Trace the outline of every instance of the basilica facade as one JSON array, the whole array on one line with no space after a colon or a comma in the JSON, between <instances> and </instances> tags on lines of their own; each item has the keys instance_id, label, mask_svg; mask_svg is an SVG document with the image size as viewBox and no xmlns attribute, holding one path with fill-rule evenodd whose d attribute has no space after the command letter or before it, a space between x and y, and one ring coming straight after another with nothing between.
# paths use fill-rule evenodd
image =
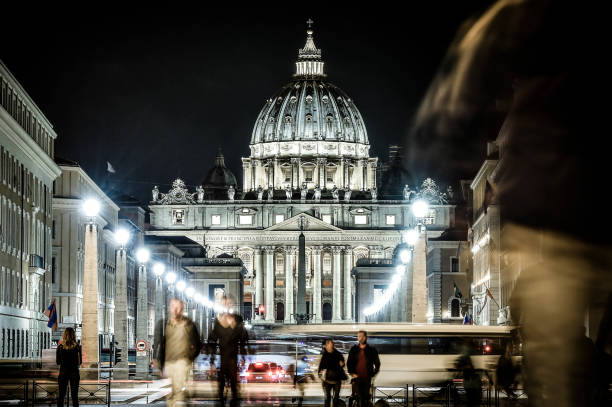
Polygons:
<instances>
[{"instance_id":1,"label":"basilica facade","mask_svg":"<svg viewBox=\"0 0 612 407\"><path fill-rule=\"evenodd\" d=\"M272 323L295 323L298 262L298 241L300 233L305 235L306 305L311 323L356 321L354 269L359 259L386 260L392 262L403 232L417 224L411 210L411 203L418 198L427 199L430 204L426 218L418 220L427 226L427 239L435 239L455 223L455 205L449 204L453 192L442 192L431 179L414 188L399 186L393 200L378 193L377 182L378 159L370 156L370 142L364 121L353 100L342 90L328 81L320 51L315 45L312 32L309 28L305 46L299 50L295 73L288 83L266 102L255 122L249 145L250 155L242 158L243 174L240 185L225 164L225 159L220 151L213 166L200 186L191 191L181 179L176 179L169 191L162 192L155 186L150 204L150 236L184 236L206 247L206 257L233 257L241 259L245 267L243 308L245 317ZM264 315L254 315L256 309L261 309Z\"/></svg>"}]
</instances>

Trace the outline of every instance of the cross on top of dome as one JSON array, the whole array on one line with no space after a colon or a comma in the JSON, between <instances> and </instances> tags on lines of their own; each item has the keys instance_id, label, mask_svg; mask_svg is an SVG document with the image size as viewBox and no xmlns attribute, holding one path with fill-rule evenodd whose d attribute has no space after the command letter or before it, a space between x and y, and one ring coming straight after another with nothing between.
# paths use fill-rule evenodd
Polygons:
<instances>
[{"instance_id":1,"label":"cross on top of dome","mask_svg":"<svg viewBox=\"0 0 612 407\"><path fill-rule=\"evenodd\" d=\"M323 70L324 64L321 58L321 50L317 48L314 43L312 25L314 23L312 19L307 20L308 27L307 32L307 37L305 46L298 51L298 60L296 63L296 76L306 76L310 77L325 76Z\"/></svg>"}]
</instances>

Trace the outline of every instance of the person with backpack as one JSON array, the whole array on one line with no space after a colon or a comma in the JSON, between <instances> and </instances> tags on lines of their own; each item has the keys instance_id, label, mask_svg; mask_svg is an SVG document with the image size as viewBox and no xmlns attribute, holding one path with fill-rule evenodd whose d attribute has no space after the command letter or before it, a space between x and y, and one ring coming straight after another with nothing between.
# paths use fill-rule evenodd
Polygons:
<instances>
[{"instance_id":1,"label":"person with backpack","mask_svg":"<svg viewBox=\"0 0 612 407\"><path fill-rule=\"evenodd\" d=\"M323 388L325 396L325 407L329 407L330 405L332 390L333 392L333 406L338 407L339 394L340 392L342 381L348 378L344 370L345 363L343 355L335 348L333 339L329 338L325 340L324 349L322 353L318 369L318 373L322 380Z\"/></svg>"}]
</instances>

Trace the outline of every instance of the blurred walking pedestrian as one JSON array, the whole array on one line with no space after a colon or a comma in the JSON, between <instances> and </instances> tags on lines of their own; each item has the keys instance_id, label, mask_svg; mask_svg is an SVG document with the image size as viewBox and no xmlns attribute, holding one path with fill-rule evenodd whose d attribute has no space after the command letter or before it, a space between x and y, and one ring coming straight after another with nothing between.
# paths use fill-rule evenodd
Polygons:
<instances>
[{"instance_id":1,"label":"blurred walking pedestrian","mask_svg":"<svg viewBox=\"0 0 612 407\"><path fill-rule=\"evenodd\" d=\"M64 330L62 337L62 342L58 346L56 352L56 362L60 367L58 378L58 398L57 403L58 407L64 407L64 400L69 383L70 387L73 406L78 407L78 389L80 380L79 367L82 363L82 353L80 345L77 342L74 328L69 327Z\"/></svg>"},{"instance_id":2,"label":"blurred walking pedestrian","mask_svg":"<svg viewBox=\"0 0 612 407\"><path fill-rule=\"evenodd\" d=\"M510 342L505 344L504 352L499 358L496 369L496 387L504 392L508 398L512 399L516 396L514 392L516 385L516 379L517 369L512 360L512 346Z\"/></svg>"},{"instance_id":3,"label":"blurred walking pedestrian","mask_svg":"<svg viewBox=\"0 0 612 407\"><path fill-rule=\"evenodd\" d=\"M359 407L365 407L371 405L371 396L370 391L372 380L380 369L380 361L378 353L376 349L367 343L367 332L361 329L358 333L358 343L350 349L347 361L347 369L352 378L351 383L360 403Z\"/></svg>"},{"instance_id":4,"label":"blurred walking pedestrian","mask_svg":"<svg viewBox=\"0 0 612 407\"><path fill-rule=\"evenodd\" d=\"M169 319L164 328L163 322L159 321L156 327L154 346L154 362L155 366L165 371L166 376L171 379L171 391L167 399L167 406L171 407L185 403L187 390L187 382L193 362L200 352L202 346L196 325L188 318L183 315L184 303L180 300L174 297L169 303Z\"/></svg>"},{"instance_id":5,"label":"blurred walking pedestrian","mask_svg":"<svg viewBox=\"0 0 612 407\"><path fill-rule=\"evenodd\" d=\"M217 316L212 329L209 334L207 351L210 356L210 366L211 376L217 374L218 386L218 398L220 407L225 405L225 395L224 391L226 383L229 383L232 394L232 398L230 402L230 407L237 407L240 403L239 397L238 374L238 353L243 355L242 363L245 363L244 357L247 353L248 341L248 334L244 326L242 318L238 315L231 312L233 303L229 297L225 296L222 299L222 304L223 310ZM216 372L215 363L215 355L217 346L219 347L220 363L220 370Z\"/></svg>"},{"instance_id":6,"label":"blurred walking pedestrian","mask_svg":"<svg viewBox=\"0 0 612 407\"><path fill-rule=\"evenodd\" d=\"M457 360L455 365L458 372L463 381L463 386L465 390L467 401L467 406L479 406L481 401L482 393L481 386L482 384L480 375L474 366L472 356L474 353L474 345L470 339L466 339L463 344L461 353Z\"/></svg>"},{"instance_id":7,"label":"blurred walking pedestrian","mask_svg":"<svg viewBox=\"0 0 612 407\"><path fill-rule=\"evenodd\" d=\"M342 381L348 378L344 370L345 363L343 355L335 348L333 339L325 339L324 349L322 353L318 369L318 373L322 380L322 384L325 396L325 407L329 407L330 405L332 390L333 392L333 406L338 407L339 394L341 389Z\"/></svg>"}]
</instances>

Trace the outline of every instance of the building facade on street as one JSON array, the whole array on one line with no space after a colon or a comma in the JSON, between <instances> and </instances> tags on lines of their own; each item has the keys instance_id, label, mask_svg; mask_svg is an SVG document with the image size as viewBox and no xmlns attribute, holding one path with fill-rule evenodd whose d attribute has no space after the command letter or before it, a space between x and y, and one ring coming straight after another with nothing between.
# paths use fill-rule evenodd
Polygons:
<instances>
[{"instance_id":1,"label":"building facade on street","mask_svg":"<svg viewBox=\"0 0 612 407\"><path fill-rule=\"evenodd\" d=\"M52 330L47 327L48 319L43 313L50 304L52 296L51 252L52 206L52 182L60 175L60 170L53 160L56 135L51 124L4 64L0 62L0 233L0 360L35 360L40 358L43 350L50 347Z\"/></svg>"},{"instance_id":2,"label":"building facade on street","mask_svg":"<svg viewBox=\"0 0 612 407\"><path fill-rule=\"evenodd\" d=\"M356 321L354 279L351 272L359 259L391 259L403 232L417 225L410 206L426 188L425 184L416 191L398 184L392 198L379 195L377 188L377 158L370 156L370 143L365 124L353 100L343 91L327 80L321 53L314 43L312 30L308 30L305 48L300 49L293 78L268 100L255 122L249 145L250 157L242 158L243 174L241 189L220 152L213 167L199 186L190 190L183 180L176 179L169 191L161 192L156 186L152 192L149 236L184 236L205 247L207 258L235 257L241 259L245 267L243 308L248 311L263 305L265 312L260 318L266 322L295 323L298 237L302 228L306 242L306 303L311 322ZM426 217L429 238L435 238L454 225L454 204L449 203L446 192L438 191L440 199L434 200ZM425 278L418 291L426 300ZM422 308L423 319L427 310Z\"/></svg>"}]
</instances>

